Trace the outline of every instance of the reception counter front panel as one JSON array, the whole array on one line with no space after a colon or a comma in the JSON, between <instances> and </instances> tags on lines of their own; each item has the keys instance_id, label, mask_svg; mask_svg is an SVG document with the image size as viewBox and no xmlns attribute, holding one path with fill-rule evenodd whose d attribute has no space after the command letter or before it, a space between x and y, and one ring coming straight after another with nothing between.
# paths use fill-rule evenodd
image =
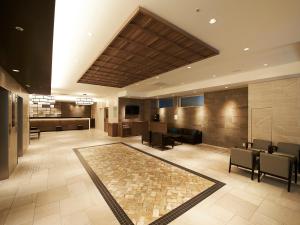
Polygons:
<instances>
[{"instance_id":1,"label":"reception counter front panel","mask_svg":"<svg viewBox=\"0 0 300 225\"><path fill-rule=\"evenodd\" d=\"M90 118L33 118L31 119L30 120L30 127L36 127L41 131L56 131L57 129L66 130L88 129L90 128Z\"/></svg>"}]
</instances>

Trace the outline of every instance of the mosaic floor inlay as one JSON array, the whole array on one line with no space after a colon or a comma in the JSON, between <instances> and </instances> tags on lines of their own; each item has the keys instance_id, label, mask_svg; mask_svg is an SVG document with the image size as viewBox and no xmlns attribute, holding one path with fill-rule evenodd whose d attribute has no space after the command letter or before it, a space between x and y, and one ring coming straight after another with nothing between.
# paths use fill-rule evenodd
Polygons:
<instances>
[{"instance_id":1,"label":"mosaic floor inlay","mask_svg":"<svg viewBox=\"0 0 300 225\"><path fill-rule=\"evenodd\" d=\"M122 143L115 143L113 144L95 146L75 149L75 152L112 210L121 224L134 224L138 225L155 224L166 224L182 214L208 196L224 185L220 182L147 153L135 148Z\"/></svg>"}]
</instances>

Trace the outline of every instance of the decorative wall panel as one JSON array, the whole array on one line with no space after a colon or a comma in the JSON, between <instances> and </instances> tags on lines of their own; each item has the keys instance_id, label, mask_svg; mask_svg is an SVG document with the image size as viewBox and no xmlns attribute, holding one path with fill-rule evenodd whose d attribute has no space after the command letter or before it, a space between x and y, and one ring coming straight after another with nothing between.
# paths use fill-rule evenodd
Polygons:
<instances>
[{"instance_id":1,"label":"decorative wall panel","mask_svg":"<svg viewBox=\"0 0 300 225\"><path fill-rule=\"evenodd\" d=\"M175 69L219 54L218 50L214 48L154 14L144 9L140 8L139 10L131 19L79 80L78 83L83 83L121 88L137 82Z\"/></svg>"}]
</instances>

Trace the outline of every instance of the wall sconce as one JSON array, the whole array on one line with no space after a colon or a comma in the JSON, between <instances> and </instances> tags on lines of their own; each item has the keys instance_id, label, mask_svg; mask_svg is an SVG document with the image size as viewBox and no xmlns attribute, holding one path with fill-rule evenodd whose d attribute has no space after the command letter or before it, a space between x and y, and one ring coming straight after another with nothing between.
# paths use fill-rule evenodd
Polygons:
<instances>
[{"instance_id":1,"label":"wall sconce","mask_svg":"<svg viewBox=\"0 0 300 225\"><path fill-rule=\"evenodd\" d=\"M174 116L174 120L177 120L178 119L178 115L176 113Z\"/></svg>"}]
</instances>

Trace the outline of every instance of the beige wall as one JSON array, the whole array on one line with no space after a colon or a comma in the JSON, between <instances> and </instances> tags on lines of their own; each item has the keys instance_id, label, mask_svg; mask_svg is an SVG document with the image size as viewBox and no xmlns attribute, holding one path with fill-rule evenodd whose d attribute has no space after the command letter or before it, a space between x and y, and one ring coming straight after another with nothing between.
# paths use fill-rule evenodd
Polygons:
<instances>
[{"instance_id":1,"label":"beige wall","mask_svg":"<svg viewBox=\"0 0 300 225\"><path fill-rule=\"evenodd\" d=\"M27 92L8 74L0 67L0 86L6 89L11 92L10 97L11 100L12 98L12 94L15 94L23 98L23 110L24 114L23 123L23 149L24 153L28 148L29 142L29 96ZM16 166L17 162L17 134L16 125L15 127L11 127L11 131L9 135L9 173L11 174ZM9 110L9 122L10 126L11 126L12 113L11 112L11 101L10 99Z\"/></svg>"},{"instance_id":2,"label":"beige wall","mask_svg":"<svg viewBox=\"0 0 300 225\"><path fill-rule=\"evenodd\" d=\"M249 127L248 138L250 141L255 138L270 139L272 140L274 144L281 142L300 143L300 78L291 78L289 79L285 79L273 81L254 84L249 84Z\"/></svg>"},{"instance_id":3,"label":"beige wall","mask_svg":"<svg viewBox=\"0 0 300 225\"><path fill-rule=\"evenodd\" d=\"M92 109L92 118L95 118L95 129L100 129L98 130L104 131L104 111L105 105L103 103L97 102L93 104Z\"/></svg>"}]
</instances>

